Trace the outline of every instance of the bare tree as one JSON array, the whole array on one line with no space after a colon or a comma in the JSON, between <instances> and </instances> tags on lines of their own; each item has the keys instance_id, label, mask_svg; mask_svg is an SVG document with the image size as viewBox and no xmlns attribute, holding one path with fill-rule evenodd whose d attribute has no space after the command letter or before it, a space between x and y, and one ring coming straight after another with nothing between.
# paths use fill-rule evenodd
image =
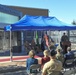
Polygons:
<instances>
[{"instance_id":1,"label":"bare tree","mask_svg":"<svg viewBox=\"0 0 76 75\"><path fill-rule=\"evenodd\" d=\"M74 25L76 25L76 21L74 19L72 23Z\"/></svg>"}]
</instances>

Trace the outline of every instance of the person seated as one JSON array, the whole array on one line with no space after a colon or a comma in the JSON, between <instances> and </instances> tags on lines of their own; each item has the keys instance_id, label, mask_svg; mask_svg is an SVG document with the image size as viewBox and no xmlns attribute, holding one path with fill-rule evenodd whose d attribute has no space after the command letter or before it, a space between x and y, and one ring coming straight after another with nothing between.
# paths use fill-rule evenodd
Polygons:
<instances>
[{"instance_id":1,"label":"person seated","mask_svg":"<svg viewBox=\"0 0 76 75\"><path fill-rule=\"evenodd\" d=\"M74 66L73 62L74 64L74 55L72 51L71 52L71 47L68 47L67 50L67 52L64 56L64 63L63 65L64 67L68 66L66 62L67 60L71 60L72 59L73 60L72 63ZM70 63L69 66L71 66Z\"/></svg>"},{"instance_id":2,"label":"person seated","mask_svg":"<svg viewBox=\"0 0 76 75\"><path fill-rule=\"evenodd\" d=\"M26 68L28 75L30 72L30 66L34 64L38 64L38 60L34 58L35 54L34 50L31 50L29 53L29 57L26 62Z\"/></svg>"},{"instance_id":3,"label":"person seated","mask_svg":"<svg viewBox=\"0 0 76 75\"><path fill-rule=\"evenodd\" d=\"M28 47L29 46L29 42L27 40L25 43L25 47Z\"/></svg>"},{"instance_id":4,"label":"person seated","mask_svg":"<svg viewBox=\"0 0 76 75\"><path fill-rule=\"evenodd\" d=\"M49 50L55 49L55 47L56 49L55 42L51 37L51 40L49 42Z\"/></svg>"},{"instance_id":5,"label":"person seated","mask_svg":"<svg viewBox=\"0 0 76 75\"><path fill-rule=\"evenodd\" d=\"M41 48L43 52L45 49L44 45L45 47L45 41L43 40L41 40Z\"/></svg>"},{"instance_id":6,"label":"person seated","mask_svg":"<svg viewBox=\"0 0 76 75\"><path fill-rule=\"evenodd\" d=\"M42 68L43 66L46 62L50 61L49 52L48 50L44 50L43 55L44 53L44 58L43 56L41 60Z\"/></svg>"},{"instance_id":7,"label":"person seated","mask_svg":"<svg viewBox=\"0 0 76 75\"><path fill-rule=\"evenodd\" d=\"M38 55L41 51L40 47L38 46L36 46L35 50Z\"/></svg>"},{"instance_id":8,"label":"person seated","mask_svg":"<svg viewBox=\"0 0 76 75\"><path fill-rule=\"evenodd\" d=\"M50 52L50 61L44 64L42 72L42 75L60 75L62 68L62 63L56 59L56 51L54 50L50 50L49 54Z\"/></svg>"},{"instance_id":9,"label":"person seated","mask_svg":"<svg viewBox=\"0 0 76 75\"><path fill-rule=\"evenodd\" d=\"M63 65L64 62L64 57L62 53L61 54L61 49L59 49L61 48L57 49L56 59L62 62Z\"/></svg>"},{"instance_id":10,"label":"person seated","mask_svg":"<svg viewBox=\"0 0 76 75\"><path fill-rule=\"evenodd\" d=\"M34 38L31 42L31 47L35 49L36 44L34 40Z\"/></svg>"},{"instance_id":11,"label":"person seated","mask_svg":"<svg viewBox=\"0 0 76 75\"><path fill-rule=\"evenodd\" d=\"M73 59L74 57L74 55L72 51L71 52L71 47L68 47L67 50L67 52L64 56L65 60L69 59Z\"/></svg>"},{"instance_id":12,"label":"person seated","mask_svg":"<svg viewBox=\"0 0 76 75\"><path fill-rule=\"evenodd\" d=\"M26 53L29 54L29 52L31 49L31 47L29 46L27 47L26 48Z\"/></svg>"}]
</instances>

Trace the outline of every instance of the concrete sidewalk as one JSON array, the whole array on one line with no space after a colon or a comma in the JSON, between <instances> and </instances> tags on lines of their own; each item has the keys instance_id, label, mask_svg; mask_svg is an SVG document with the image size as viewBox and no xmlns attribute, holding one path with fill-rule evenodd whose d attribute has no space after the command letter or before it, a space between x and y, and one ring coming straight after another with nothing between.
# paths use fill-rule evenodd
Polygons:
<instances>
[{"instance_id":1,"label":"concrete sidewalk","mask_svg":"<svg viewBox=\"0 0 76 75\"><path fill-rule=\"evenodd\" d=\"M13 56L12 59L14 61L20 60L21 61L26 61L27 59L28 58L29 58L28 54L27 56ZM3 62L9 62L11 57L9 56L2 56L4 57L0 57L0 63ZM40 57L36 55L35 58L42 58Z\"/></svg>"},{"instance_id":2,"label":"concrete sidewalk","mask_svg":"<svg viewBox=\"0 0 76 75\"><path fill-rule=\"evenodd\" d=\"M4 67L7 67L7 69L6 70L2 70L2 72L6 72L7 74L0 74L0 75L21 75L21 74L23 75L26 75L26 69L25 72L24 72L25 74L22 74L23 73L23 70L26 67L26 59L23 59L23 60L22 59L21 60L16 60L11 62L11 61L8 61L8 62L5 61L5 62L0 63L0 68L4 68ZM73 69L73 70L68 70L64 73L64 75L74 75L74 74L73 74L74 72L76 73L76 69L75 70ZM26 57L26 56L14 56L14 58L19 58L20 57L22 58L22 57ZM22 70L20 72L22 71L22 73L18 73L18 74L15 72L14 71L19 71L19 70ZM12 70L9 70L10 66L13 66L11 67ZM5 58L10 58L10 57L3 57L5 59ZM14 66L18 66L15 69ZM8 74L9 72L10 71L10 74ZM0 57L1 60L2 58ZM40 57L38 59L40 59ZM13 72L11 72L11 71L13 71ZM22 67L21 67L22 66ZM14 72L14 73L13 73ZM12 73L13 73L13 74ZM40 74L39 75L40 75ZM76 75L76 74L75 75Z\"/></svg>"},{"instance_id":3,"label":"concrete sidewalk","mask_svg":"<svg viewBox=\"0 0 76 75\"><path fill-rule=\"evenodd\" d=\"M24 61L23 60L25 61L28 57L29 56L13 56L12 59L12 61L18 61L16 60L22 61L20 60ZM0 57L0 63L9 62L10 62L10 58L12 57L9 56L4 56Z\"/></svg>"},{"instance_id":4,"label":"concrete sidewalk","mask_svg":"<svg viewBox=\"0 0 76 75\"><path fill-rule=\"evenodd\" d=\"M28 57L29 59L29 56L13 56L12 60L14 61L10 61L10 57L8 56L6 57L0 57L0 67L5 66L13 65L20 66L26 66L26 61ZM37 58L39 63L40 63L41 59L41 57L37 56L34 57Z\"/></svg>"},{"instance_id":5,"label":"concrete sidewalk","mask_svg":"<svg viewBox=\"0 0 76 75\"><path fill-rule=\"evenodd\" d=\"M6 62L0 63L0 67L4 67L11 66L26 66L26 61L12 61L14 62L8 61L10 62Z\"/></svg>"},{"instance_id":6,"label":"concrete sidewalk","mask_svg":"<svg viewBox=\"0 0 76 75\"><path fill-rule=\"evenodd\" d=\"M0 67L8 66L12 65L11 66L17 65L15 66L25 66L26 62L25 64L26 60L25 57L23 60L23 58L18 56L19 57L13 57L13 59L17 59L17 60L10 61L10 57L0 57ZM22 59L18 59L20 58L22 58Z\"/></svg>"}]
</instances>

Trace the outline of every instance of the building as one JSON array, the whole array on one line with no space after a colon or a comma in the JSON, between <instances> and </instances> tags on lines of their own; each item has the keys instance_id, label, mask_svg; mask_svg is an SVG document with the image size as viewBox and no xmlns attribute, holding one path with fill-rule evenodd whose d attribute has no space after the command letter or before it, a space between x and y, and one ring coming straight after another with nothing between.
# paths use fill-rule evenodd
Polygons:
<instances>
[{"instance_id":1,"label":"building","mask_svg":"<svg viewBox=\"0 0 76 75\"><path fill-rule=\"evenodd\" d=\"M44 16L48 16L48 9L44 9L34 8L29 8L14 6L12 6L0 5L0 49L5 49L5 50L10 48L9 41L10 41L10 37L9 39L10 35L9 32L5 32L4 30L4 26L9 25L10 25L16 22L23 16L27 14L30 15L35 15L42 16L40 15ZM22 41L21 36L21 32L19 31L14 31L16 32L12 32L12 46L17 46L21 45L21 39ZM34 37L34 32L27 31L29 32L25 31L24 31L23 35L27 37L24 37L24 40L29 40L29 43ZM39 33L41 33L40 31Z\"/></svg>"},{"instance_id":2,"label":"building","mask_svg":"<svg viewBox=\"0 0 76 75\"><path fill-rule=\"evenodd\" d=\"M23 14L23 16L27 14L29 15L40 16L48 16L49 10L47 9L35 8L22 7L16 6L7 6L9 7L17 10L22 12Z\"/></svg>"},{"instance_id":3,"label":"building","mask_svg":"<svg viewBox=\"0 0 76 75\"><path fill-rule=\"evenodd\" d=\"M27 14L27 15L40 16L48 16L48 12L49 10L48 9L44 9L34 8L20 7L16 6L9 6L9 7L17 10L22 12L23 14L23 16ZM30 42L34 39L35 41L35 32L37 31L31 31L33 32L29 31L24 31L24 44L26 40ZM38 31L39 38L41 38L41 31ZM19 43L18 42L18 44L19 44Z\"/></svg>"},{"instance_id":4,"label":"building","mask_svg":"<svg viewBox=\"0 0 76 75\"><path fill-rule=\"evenodd\" d=\"M10 36L9 36L9 32L6 32L4 31L4 26L12 24L13 23L17 22L22 17L22 12L19 11L8 7L3 5L0 5L0 50L9 49L10 48L9 40L11 39L9 38ZM17 42L16 38L17 39L17 35L16 34L17 34L17 32L16 33L12 32L14 35L13 36L14 38L12 39L13 44L16 45L16 43L15 42ZM15 35L16 35L16 36Z\"/></svg>"}]
</instances>

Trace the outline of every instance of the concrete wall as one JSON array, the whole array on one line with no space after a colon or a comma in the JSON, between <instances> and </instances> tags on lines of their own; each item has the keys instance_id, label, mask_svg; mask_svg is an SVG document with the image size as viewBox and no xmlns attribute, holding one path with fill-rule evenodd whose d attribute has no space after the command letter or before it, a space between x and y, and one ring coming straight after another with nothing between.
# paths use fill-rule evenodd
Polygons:
<instances>
[{"instance_id":1,"label":"concrete wall","mask_svg":"<svg viewBox=\"0 0 76 75\"><path fill-rule=\"evenodd\" d=\"M8 6L10 7L17 10L22 12L23 14L23 16L27 14L30 15L31 15L44 16L48 16L48 9L42 9L36 8L32 8L20 7L12 6Z\"/></svg>"}]
</instances>

